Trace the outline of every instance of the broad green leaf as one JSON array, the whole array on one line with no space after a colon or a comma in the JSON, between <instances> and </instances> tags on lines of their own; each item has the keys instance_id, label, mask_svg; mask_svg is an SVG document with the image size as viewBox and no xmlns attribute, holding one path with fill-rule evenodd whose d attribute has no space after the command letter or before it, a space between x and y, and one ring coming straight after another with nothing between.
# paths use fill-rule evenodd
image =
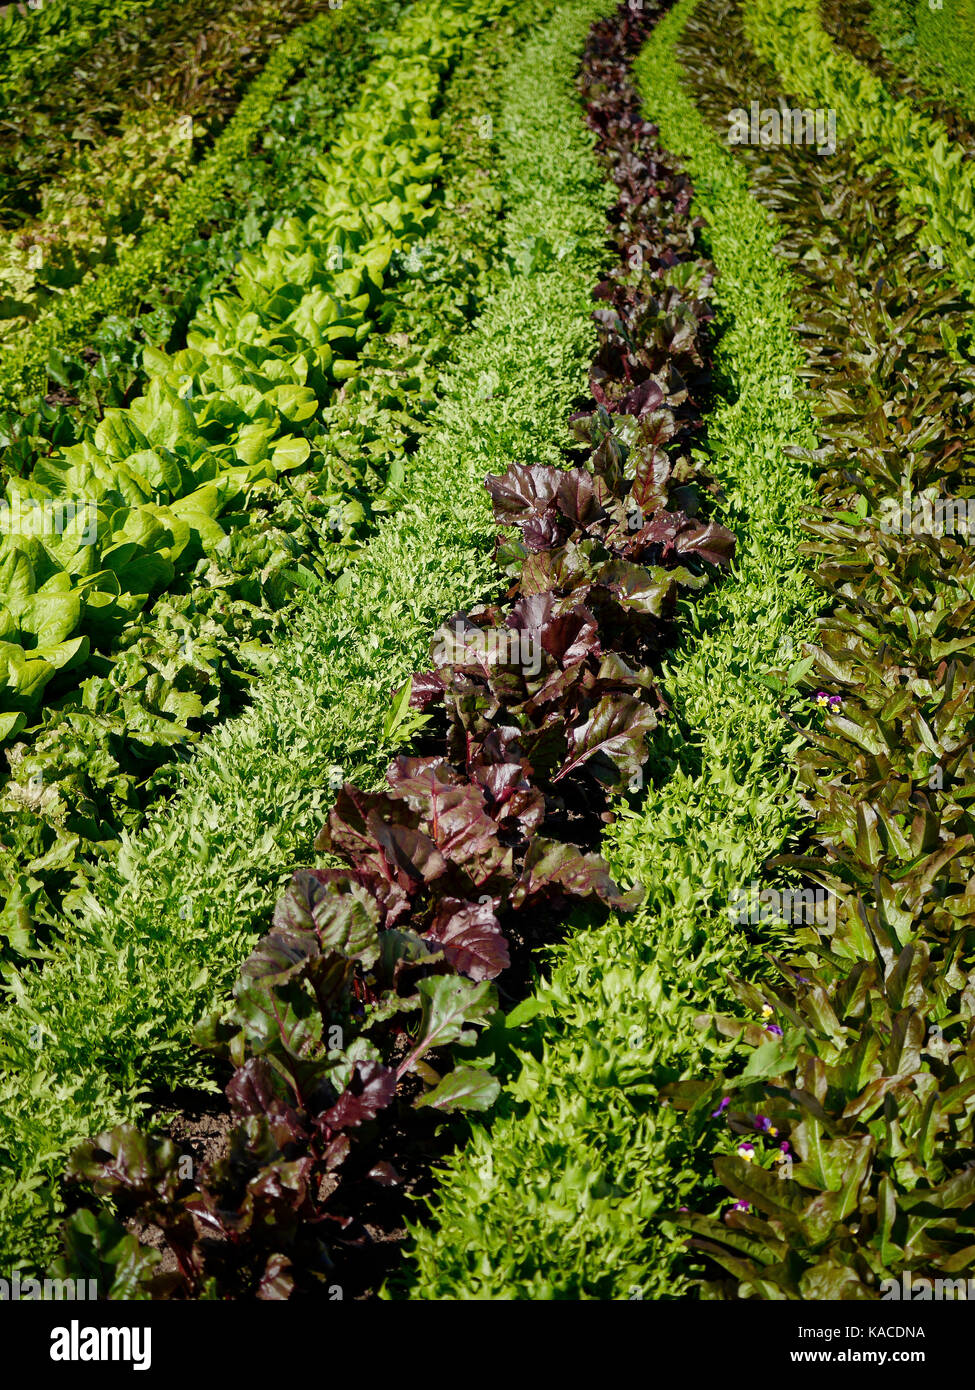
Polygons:
<instances>
[{"instance_id":1,"label":"broad green leaf","mask_svg":"<svg viewBox=\"0 0 975 1390\"><path fill-rule=\"evenodd\" d=\"M435 1088L422 1094L414 1104L416 1108L426 1107L447 1112L462 1110L487 1110L494 1104L500 1092L500 1082L486 1070L469 1067L458 1067L446 1075Z\"/></svg>"}]
</instances>

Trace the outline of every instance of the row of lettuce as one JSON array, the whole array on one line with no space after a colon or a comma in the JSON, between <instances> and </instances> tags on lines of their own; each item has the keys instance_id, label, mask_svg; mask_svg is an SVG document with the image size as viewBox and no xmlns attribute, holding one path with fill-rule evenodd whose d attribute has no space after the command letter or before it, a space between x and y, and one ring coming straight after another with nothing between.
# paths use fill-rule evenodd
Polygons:
<instances>
[{"instance_id":1,"label":"row of lettuce","mask_svg":"<svg viewBox=\"0 0 975 1390\"><path fill-rule=\"evenodd\" d=\"M816 0L750 0L744 10L746 32L756 54L778 70L785 91L806 106L834 113L840 141L855 139L863 159L889 167L899 181L903 210L920 216L930 245L938 248L958 287L970 292L975 282L975 169L962 148L951 142L940 122L917 110L908 98L888 92L877 76L845 50L832 43L821 22Z\"/></svg>"},{"instance_id":2,"label":"row of lettuce","mask_svg":"<svg viewBox=\"0 0 975 1390\"><path fill-rule=\"evenodd\" d=\"M703 1009L736 1006L726 976L737 969L756 981L768 973L761 951L776 939L774 921L757 931L728 911L737 894L761 874L763 861L787 846L801 813L789 760L796 733L782 716L783 698L798 710L801 640L809 634L817 600L799 557L800 516L813 497L808 471L790 460L789 448L814 443L810 413L800 394L787 274L776 264L774 235L726 148L709 133L683 89L673 47L694 5L685 0L658 23L631 71L647 18L618 19L591 37L597 82L591 96L597 122L605 106L630 132L634 145L627 163L625 233L638 215L646 229L650 263L677 250L697 272L713 260L717 339L705 437L678 442L716 486L715 512L737 537L731 579L681 608L679 638L657 677L669 711L652 742L640 801L620 801L603 838L603 854L617 883L643 886L646 900L632 916L614 915L592 931L574 933L551 953L549 978L510 1017L505 1087L494 1120L453 1157L390 1294L424 1298L670 1298L689 1294L695 1270L686 1257L677 1209L718 1186L709 1170L708 1121L691 1125L664 1092L676 1077L722 1071L732 1044L695 1024ZM642 125L634 82L656 124Z\"/></svg>"},{"instance_id":3,"label":"row of lettuce","mask_svg":"<svg viewBox=\"0 0 975 1390\"><path fill-rule=\"evenodd\" d=\"M415 129L397 107L383 130L364 117L343 122L342 104L361 84L375 40L357 42L350 27L336 32L305 80L320 84L327 63L330 101L304 129L305 155L291 150L290 165L304 165L305 219L288 217L237 264L234 283L192 322L187 347L171 357L152 347L145 350L146 392L125 409L111 410L77 443L38 461L30 479L10 479L7 516L19 518L19 531L5 535L7 686L16 704L7 721L9 773L2 796L11 821L3 852L7 904L3 920L8 946L25 955L38 947L40 929L56 924L89 864L116 847L120 830L134 828L164 785L151 779L206 727L239 705L270 641L305 588L334 576L400 494L404 464L435 398L439 362L477 308L478 286L497 236L497 194L482 166L491 144L479 135L476 110L448 127L446 155L435 119L427 114ZM433 102L439 80L437 67L416 101ZM335 142L327 164L316 153L326 135ZM334 203L320 210L326 180Z\"/></svg>"},{"instance_id":4,"label":"row of lettuce","mask_svg":"<svg viewBox=\"0 0 975 1390\"><path fill-rule=\"evenodd\" d=\"M802 689L819 692L823 728L806 728L795 752L804 809L814 816L800 853L776 856L767 869L798 871L818 885L830 909L777 941L764 973L735 971L736 1006L702 1014L698 1024L731 1050L718 1074L687 1073L658 1093L692 1143L711 1135L724 1202L673 1190L664 1214L686 1232L710 1275L718 1266L727 1278L705 1284L709 1297L876 1298L904 1273L949 1279L970 1269L971 1129L974 1094L970 983L972 843L967 787L971 786L970 554L962 515L971 491L971 363L964 349L968 303L928 249L921 219L904 216L905 192L898 179L849 141L831 159L785 146L738 150L759 200L775 212L780 254L803 267L792 288L821 449L796 453L819 471L817 505L805 519L816 584L833 599L799 672ZM686 82L719 141L744 90L765 109L798 95L757 58L748 41L757 31L747 2L699 5L678 46ZM788 72L811 72L805 47ZM888 163L902 173L901 150L892 148Z\"/></svg>"},{"instance_id":5,"label":"row of lettuce","mask_svg":"<svg viewBox=\"0 0 975 1390\"><path fill-rule=\"evenodd\" d=\"M362 161L369 132L345 123L321 176L318 213L307 221L292 219L274 227L262 245L241 259L232 288L202 309L190 326L186 348L173 355L146 349L146 391L125 408L109 410L89 437L37 461L29 477L10 477L6 487L7 533L3 540L5 673L8 692L0 731L5 738L25 727L55 673L83 665L91 649L104 649L153 593L170 585L176 574L226 537L216 518L225 511L245 509L251 487L305 465L313 444L299 427L314 416L337 382L353 374L356 351L373 329L385 274L395 249L419 238L437 161L436 126L428 114L433 73L412 110L405 100L369 151L378 153L368 174ZM379 199L388 186L392 196L384 206Z\"/></svg>"},{"instance_id":6,"label":"row of lettuce","mask_svg":"<svg viewBox=\"0 0 975 1390\"><path fill-rule=\"evenodd\" d=\"M441 3L414 6L391 36L385 55L365 75L358 112L370 111L368 150L350 140L361 179L392 150L407 159L408 145L386 146L384 112L401 118L404 101L436 100L430 77L460 60L446 93L443 128L461 131L453 218L470 223L471 247L495 245L499 193L507 198L503 253L489 266L480 318L472 334L454 336L432 416L409 463L409 486L338 585L310 582L299 612L267 650L248 708L201 740L173 780L174 794L99 863L39 965L10 975L11 1000L0 1016L0 1045L4 1058L2 1150L6 1172L0 1207L3 1246L14 1260L36 1266L56 1249L63 1165L73 1146L101 1127L132 1119L144 1109L150 1089L214 1085L212 1065L190 1042L200 1016L224 1005L237 972L296 865L314 863L313 840L342 780L375 787L390 756L424 717L389 699L422 661L431 634L445 615L476 602L495 585L494 538L484 477L516 460L556 464L563 458L559 441L593 347L587 300L604 234L603 191L581 131L564 144L575 117L570 93L551 92L552 112L531 86L498 83L522 28L547 16L539 4L446 7ZM414 305L443 303L452 328L461 312L449 275L435 264L417 284ZM398 135L437 139L425 121L416 119ZM405 216L405 181L382 215ZM359 226L360 208L337 214Z\"/></svg>"}]
</instances>

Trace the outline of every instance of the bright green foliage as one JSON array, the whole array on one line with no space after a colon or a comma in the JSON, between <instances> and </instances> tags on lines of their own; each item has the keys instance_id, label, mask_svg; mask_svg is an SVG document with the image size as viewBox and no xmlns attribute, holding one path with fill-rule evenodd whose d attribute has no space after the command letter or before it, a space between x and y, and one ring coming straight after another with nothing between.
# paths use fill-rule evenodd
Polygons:
<instances>
[{"instance_id":1,"label":"bright green foliage","mask_svg":"<svg viewBox=\"0 0 975 1390\"><path fill-rule=\"evenodd\" d=\"M233 508L245 512L253 487L314 463L321 447L312 421L336 384L354 374L359 346L372 331L390 257L420 236L432 217L427 204L439 162L440 132L431 111L441 72L457 51L465 19L447 12L434 31L428 20L427 52L409 62L404 55L416 49L410 29L369 72L358 111L342 127L321 170L316 214L274 226L262 246L242 257L232 292L216 297L191 325L186 348L171 357L147 348L148 388L128 409L108 411L92 436L37 464L29 480L11 479L6 486L12 530L0 542L0 565L16 607L1 613L0 738L23 728L55 673L87 656L88 645L105 646L180 569L223 544L231 527L217 519ZM64 525L64 504L71 505L71 520Z\"/></svg>"},{"instance_id":2,"label":"bright green foliage","mask_svg":"<svg viewBox=\"0 0 975 1390\"><path fill-rule=\"evenodd\" d=\"M418 1298L658 1298L680 1295L688 1285L681 1238L663 1212L672 1213L708 1180L700 1123L690 1126L659 1094L669 1082L719 1069L727 1044L699 1032L694 1021L708 1001L728 1000L727 970L761 975L760 943L729 919L729 903L794 831L800 812L786 753L792 741L781 711L816 601L798 561L799 517L810 496L809 478L786 454L787 445L812 443L809 409L793 394L800 357L791 333L793 314L786 277L774 258L775 230L751 198L742 172L706 128L682 89L673 47L694 4L686 0L661 22L636 68L648 115L659 125L664 146L685 156L717 269L716 301L725 332L717 352L721 397L708 419L708 466L725 490L717 517L737 535L735 574L683 615L687 637L664 671L664 694L673 707L669 742L656 733L653 784L636 810L623 806L602 847L618 882L645 884L648 901L635 916L577 933L554 952L550 979L507 1019L516 1057L491 1130L479 1129L449 1164L428 1225L415 1229L413 1253L395 1288Z\"/></svg>"},{"instance_id":3,"label":"bright green foliage","mask_svg":"<svg viewBox=\"0 0 975 1390\"><path fill-rule=\"evenodd\" d=\"M498 135L506 170L506 252L476 331L458 345L435 422L409 465L404 501L338 588L310 593L287 641L274 650L246 714L215 732L191 757L176 795L99 875L66 940L53 946L41 970L13 977L13 998L0 1016L0 1048L6 1067L0 1090L0 1153L11 1177L0 1200L0 1242L9 1261L49 1258L59 1197L50 1185L71 1146L100 1128L134 1116L146 1086L208 1083L208 1066L192 1048L191 1031L199 1016L223 1002L255 932L265 928L270 905L296 865L307 863L337 776L376 785L390 755L410 737L412 717L391 712L391 693L424 659L430 635L444 616L490 592L496 583L493 522L483 477L514 462L559 463L566 419L581 388L595 341L589 293L598 275L608 201L568 87L555 85L550 110L536 100L537 73L506 88ZM589 3L574 10L578 44L595 7ZM470 26L491 16L493 7L467 6Z\"/></svg>"}]
</instances>

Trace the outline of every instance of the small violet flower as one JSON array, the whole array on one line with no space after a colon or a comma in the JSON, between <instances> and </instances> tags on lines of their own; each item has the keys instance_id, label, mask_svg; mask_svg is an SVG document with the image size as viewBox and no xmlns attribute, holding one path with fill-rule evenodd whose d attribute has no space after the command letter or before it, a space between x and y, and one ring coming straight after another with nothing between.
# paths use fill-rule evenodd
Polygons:
<instances>
[{"instance_id":1,"label":"small violet flower","mask_svg":"<svg viewBox=\"0 0 975 1390\"><path fill-rule=\"evenodd\" d=\"M762 1019L766 1022L766 1031L776 1036L783 1036L782 1029L776 1024L767 1022L773 1015L773 1010L767 1003L762 1006L761 1015Z\"/></svg>"},{"instance_id":2,"label":"small violet flower","mask_svg":"<svg viewBox=\"0 0 975 1390\"><path fill-rule=\"evenodd\" d=\"M747 1162L753 1161L755 1150L754 1145L747 1141L738 1145L737 1155Z\"/></svg>"},{"instance_id":3,"label":"small violet flower","mask_svg":"<svg viewBox=\"0 0 975 1390\"><path fill-rule=\"evenodd\" d=\"M711 1112L711 1117L714 1118L719 1117L730 1104L730 1097L726 1097L721 1100L717 1109L713 1112Z\"/></svg>"},{"instance_id":4,"label":"small violet flower","mask_svg":"<svg viewBox=\"0 0 975 1390\"><path fill-rule=\"evenodd\" d=\"M750 1211L750 1204L746 1201L738 1201L733 1205L732 1210L745 1212Z\"/></svg>"},{"instance_id":5,"label":"small violet flower","mask_svg":"<svg viewBox=\"0 0 975 1390\"><path fill-rule=\"evenodd\" d=\"M835 694L831 695L824 691L818 691L815 697L815 703L822 708L826 708L831 712L837 712L842 706L842 697Z\"/></svg>"}]
</instances>

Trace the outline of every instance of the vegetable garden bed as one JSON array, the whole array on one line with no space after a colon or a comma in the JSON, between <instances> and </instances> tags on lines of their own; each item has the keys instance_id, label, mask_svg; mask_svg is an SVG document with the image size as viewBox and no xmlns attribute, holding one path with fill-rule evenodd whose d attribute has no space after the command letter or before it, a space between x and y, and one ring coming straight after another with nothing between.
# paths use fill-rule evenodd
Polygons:
<instances>
[{"instance_id":1,"label":"vegetable garden bed","mask_svg":"<svg viewBox=\"0 0 975 1390\"><path fill-rule=\"evenodd\" d=\"M966 1277L971 1264L975 843L971 821L975 340L975 138L964 48L907 1L568 0L554 12L540 0L247 0L221 7L50 2L0 18L0 751L0 971L0 1249L10 1270L94 1282L106 1301L506 1299L881 1301L891 1280Z\"/></svg>"}]
</instances>

